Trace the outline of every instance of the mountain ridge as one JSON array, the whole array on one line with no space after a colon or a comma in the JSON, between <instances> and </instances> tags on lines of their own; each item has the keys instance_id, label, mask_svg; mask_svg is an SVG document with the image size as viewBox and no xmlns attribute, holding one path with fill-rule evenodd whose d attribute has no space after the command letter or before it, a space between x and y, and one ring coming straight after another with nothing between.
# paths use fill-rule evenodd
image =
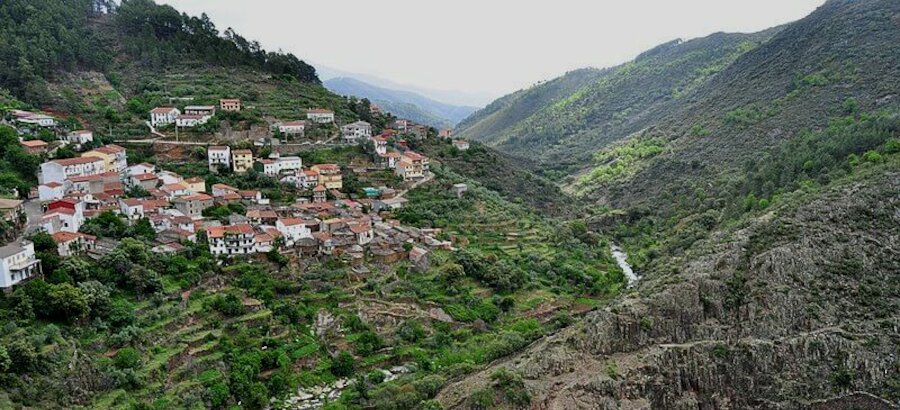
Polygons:
<instances>
[{"instance_id":1,"label":"mountain ridge","mask_svg":"<svg viewBox=\"0 0 900 410\"><path fill-rule=\"evenodd\" d=\"M408 91L390 89L373 85L351 77L337 77L325 81L324 85L330 90L342 95L369 99L379 105L382 109L402 118L405 118L437 128L449 128L475 111L477 107L460 106L444 103L416 93Z\"/></svg>"},{"instance_id":2,"label":"mountain ridge","mask_svg":"<svg viewBox=\"0 0 900 410\"><path fill-rule=\"evenodd\" d=\"M647 51L633 61L608 69L587 69L573 72L546 83L519 92L505 98L507 107L503 111L522 112L498 128L480 121L465 120L457 131L460 136L484 142L515 156L526 157L534 150L543 153L538 160L540 169L571 172L577 169L597 147L625 137L659 120L704 83L714 77L724 67L739 56L767 39L780 29L775 28L755 33L717 33L704 37L686 41L674 40ZM533 100L542 101L543 105L529 108ZM557 84L569 85L568 87L552 88Z\"/></svg>"}]
</instances>

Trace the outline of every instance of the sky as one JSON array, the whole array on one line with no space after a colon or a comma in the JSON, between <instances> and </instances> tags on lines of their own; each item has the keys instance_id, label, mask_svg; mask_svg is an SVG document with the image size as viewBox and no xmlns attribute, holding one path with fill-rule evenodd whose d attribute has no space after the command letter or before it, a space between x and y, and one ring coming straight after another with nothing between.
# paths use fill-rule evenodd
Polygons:
<instances>
[{"instance_id":1,"label":"sky","mask_svg":"<svg viewBox=\"0 0 900 410\"><path fill-rule=\"evenodd\" d=\"M676 38L690 39L718 32L754 32L803 18L825 0L556 0L552 1L472 0L437 1L433 0L156 0L193 15L206 12L221 31L230 26L246 38L257 40L267 49L289 52L308 62L347 72L376 76L397 83L435 90L452 90L485 99L500 96L582 67L608 67L631 60L643 51Z\"/></svg>"}]
</instances>

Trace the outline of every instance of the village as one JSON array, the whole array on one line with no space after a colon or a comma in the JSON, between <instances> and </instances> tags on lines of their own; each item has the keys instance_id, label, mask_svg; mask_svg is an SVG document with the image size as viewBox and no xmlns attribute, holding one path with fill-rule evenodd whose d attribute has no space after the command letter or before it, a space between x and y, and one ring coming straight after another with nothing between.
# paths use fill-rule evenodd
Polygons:
<instances>
[{"instance_id":1,"label":"village","mask_svg":"<svg viewBox=\"0 0 900 410\"><path fill-rule=\"evenodd\" d=\"M84 232L82 228L93 218L114 216L132 224L148 224L156 234L152 252L171 254L181 252L188 243L206 243L211 254L224 259L276 252L298 261L340 260L359 273L367 272L370 265L387 267L405 260L421 272L428 269L428 254L435 249L452 250L455 245L439 228L421 229L403 225L391 215L406 204L405 192L430 180L429 158L408 148L407 139L427 139L429 128L400 118L376 135L371 124L361 120L339 126L338 144L345 146L365 145L371 158L366 167L354 171L363 174L369 171L393 174L392 180L379 186L367 186L356 192L345 189L343 178L349 164L327 163L306 163L297 155L282 155L272 150L262 157L263 149L211 144L204 147L209 175L241 175L253 172L269 177L301 194L289 202L268 199L261 189L240 189L225 183L208 184L203 175L180 175L159 164L129 162L128 150L119 144L100 144L91 130L62 130L54 116L13 109L4 123L17 127L22 148L29 154L48 158L61 148L77 152L75 156L47 160L39 165L38 186L29 193L13 193L26 199L0 199L0 210L8 223L19 230L15 240L0 249L0 287L6 290L41 273L41 262L35 255L34 245L23 235L41 231L51 235L62 258L79 254L98 260L118 246L118 241ZM242 107L239 99L221 99L218 106L153 107L146 123L155 135L162 129L188 129L203 126L219 112L240 112ZM334 111L321 108L308 108L305 119L279 121L270 126L274 138L303 136L309 125L337 125ZM468 141L452 140L452 130L432 131L434 137L452 141L453 146L462 151L469 148ZM35 137L35 129L55 130L59 141L49 142ZM465 195L466 184L455 184L452 189L456 195Z\"/></svg>"}]
</instances>

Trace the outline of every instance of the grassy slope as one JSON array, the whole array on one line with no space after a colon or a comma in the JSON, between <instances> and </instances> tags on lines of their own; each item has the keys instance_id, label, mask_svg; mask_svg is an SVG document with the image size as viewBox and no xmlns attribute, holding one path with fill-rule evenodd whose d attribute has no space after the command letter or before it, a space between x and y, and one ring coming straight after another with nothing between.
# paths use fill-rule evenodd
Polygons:
<instances>
[{"instance_id":1,"label":"grassy slope","mask_svg":"<svg viewBox=\"0 0 900 410\"><path fill-rule=\"evenodd\" d=\"M544 170L571 171L578 170L595 150L653 124L679 105L691 100L695 91L741 55L772 35L776 29L754 34L717 34L681 43L675 42L665 44L643 54L633 61L611 69L595 72L581 83L583 72L575 72L559 79L507 97L498 102L506 106L505 111L526 113L505 122L495 122L489 116L469 127L476 130L486 126L485 132L472 132L471 136L496 146L503 151L519 157L530 157L540 151L537 166ZM557 81L567 85L574 80L578 86L567 88L553 86ZM469 131L462 129L462 135L468 135Z\"/></svg>"},{"instance_id":2,"label":"grassy slope","mask_svg":"<svg viewBox=\"0 0 900 410\"><path fill-rule=\"evenodd\" d=\"M458 135L462 138L478 140L490 144L499 143L503 131L532 115L546 105L569 95L602 77L607 71L592 69L582 69L570 72L565 75L534 87L518 91L497 100L473 114L458 124L456 128Z\"/></svg>"},{"instance_id":3,"label":"grassy slope","mask_svg":"<svg viewBox=\"0 0 900 410\"><path fill-rule=\"evenodd\" d=\"M578 210L578 204L573 197L565 194L554 184L520 166L518 162L495 150L476 142L472 143L468 151L459 151L452 146L449 141L430 140L420 143L415 143L414 148L420 150L430 157L434 158L452 168L455 172L477 181L487 188L498 193L508 200L542 212L549 216L559 217L574 216Z\"/></svg>"},{"instance_id":4,"label":"grassy slope","mask_svg":"<svg viewBox=\"0 0 900 410\"><path fill-rule=\"evenodd\" d=\"M896 3L883 1L861 3L832 1L807 18L789 26L762 46L747 53L697 92L705 98L678 107L678 111L643 136L664 139L665 151L641 165L642 171L611 185L581 188L589 198L624 207L639 204L657 206L660 198L693 194L698 186L732 172L739 174L747 161L759 158L761 153L802 136L804 132L825 129L830 121L854 112L889 110L897 104L892 96L900 86L897 59L900 54L900 32L893 21L900 10ZM848 98L855 102L856 108L846 106Z\"/></svg>"}]
</instances>

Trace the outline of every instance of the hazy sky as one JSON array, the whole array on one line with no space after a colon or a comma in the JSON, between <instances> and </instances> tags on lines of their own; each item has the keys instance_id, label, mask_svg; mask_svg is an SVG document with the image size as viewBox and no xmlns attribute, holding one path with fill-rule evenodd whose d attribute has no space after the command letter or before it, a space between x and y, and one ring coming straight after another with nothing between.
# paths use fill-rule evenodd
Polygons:
<instances>
[{"instance_id":1,"label":"hazy sky","mask_svg":"<svg viewBox=\"0 0 900 410\"><path fill-rule=\"evenodd\" d=\"M370 74L398 82L436 89L450 89L498 96L559 75L569 70L586 66L605 67L628 61L644 50L673 39L701 37L717 31L752 32L799 19L813 11L824 0L617 0L555 0L551 1L471 0L434 1L427 0L158 0L194 16L206 11L221 31L230 26L246 38L259 40L265 48L292 52L302 59L346 71Z\"/></svg>"}]
</instances>

